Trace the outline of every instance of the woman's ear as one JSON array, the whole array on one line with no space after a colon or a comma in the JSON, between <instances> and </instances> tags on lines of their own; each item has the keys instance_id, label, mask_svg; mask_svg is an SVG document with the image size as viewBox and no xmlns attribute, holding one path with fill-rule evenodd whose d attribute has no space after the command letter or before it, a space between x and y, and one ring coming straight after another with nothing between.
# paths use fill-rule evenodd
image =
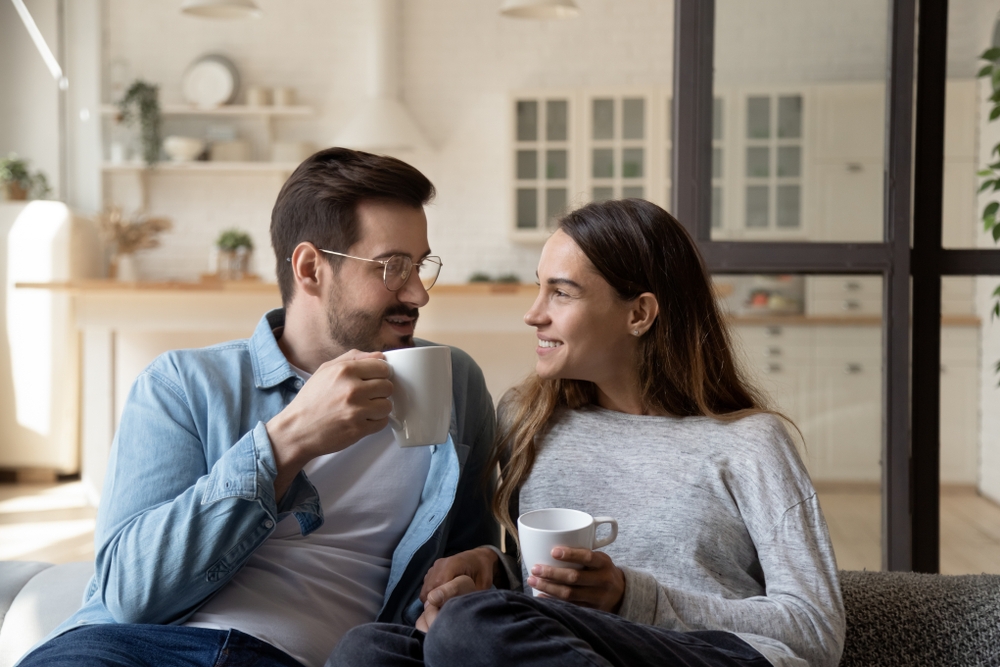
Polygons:
<instances>
[{"instance_id":1,"label":"woman's ear","mask_svg":"<svg viewBox=\"0 0 1000 667\"><path fill-rule=\"evenodd\" d=\"M296 289L310 296L318 296L320 292L320 277L321 265L326 263L314 245L308 242L302 242L296 246L289 261L291 262Z\"/></svg>"},{"instance_id":2,"label":"woman's ear","mask_svg":"<svg viewBox=\"0 0 1000 667\"><path fill-rule=\"evenodd\" d=\"M629 333L639 337L645 334L652 326L659 312L659 307L655 296L652 293L646 292L638 296L634 301L630 312L629 325Z\"/></svg>"}]
</instances>

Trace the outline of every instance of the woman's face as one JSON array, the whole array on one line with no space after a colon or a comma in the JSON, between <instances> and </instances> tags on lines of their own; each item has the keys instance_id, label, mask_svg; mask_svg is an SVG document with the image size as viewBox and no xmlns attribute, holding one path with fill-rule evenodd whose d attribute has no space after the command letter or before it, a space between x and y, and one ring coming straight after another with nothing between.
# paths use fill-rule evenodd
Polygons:
<instances>
[{"instance_id":1,"label":"woman's face","mask_svg":"<svg viewBox=\"0 0 1000 667\"><path fill-rule=\"evenodd\" d=\"M636 340L629 330L631 305L619 299L612 288L597 271L569 235L559 229L544 245L538 267L539 293L532 307L524 317L525 323L536 328L538 337L536 372L543 379L570 379L591 381L599 385L614 384L633 370Z\"/></svg>"}]
</instances>

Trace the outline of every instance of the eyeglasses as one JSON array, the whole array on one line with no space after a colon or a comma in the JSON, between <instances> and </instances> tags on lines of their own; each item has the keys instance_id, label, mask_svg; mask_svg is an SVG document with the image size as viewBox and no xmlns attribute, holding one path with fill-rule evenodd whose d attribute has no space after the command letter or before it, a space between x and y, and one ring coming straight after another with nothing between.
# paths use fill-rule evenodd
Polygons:
<instances>
[{"instance_id":1,"label":"eyeglasses","mask_svg":"<svg viewBox=\"0 0 1000 667\"><path fill-rule=\"evenodd\" d=\"M316 248L324 253L383 265L383 280L387 289L394 292L402 288L410 276L412 269L416 267L418 276L425 290L430 290L438 278L442 264L441 258L434 256L425 257L415 264L409 256L403 255L394 255L385 260L377 259L366 259L328 250Z\"/></svg>"}]
</instances>

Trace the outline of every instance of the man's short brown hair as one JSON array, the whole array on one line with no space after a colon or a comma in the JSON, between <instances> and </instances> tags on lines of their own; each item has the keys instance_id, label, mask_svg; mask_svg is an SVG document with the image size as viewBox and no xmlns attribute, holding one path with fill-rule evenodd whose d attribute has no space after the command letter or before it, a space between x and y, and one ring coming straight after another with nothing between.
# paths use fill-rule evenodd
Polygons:
<instances>
[{"instance_id":1,"label":"man's short brown hair","mask_svg":"<svg viewBox=\"0 0 1000 667\"><path fill-rule=\"evenodd\" d=\"M291 302L294 292L294 276L289 259L298 243L311 242L319 247L344 253L359 239L357 204L367 200L402 203L419 209L435 196L434 185L417 169L395 158L341 148L329 148L314 154L299 165L281 189L272 212L270 231L272 245L276 255L276 273L283 304L287 306ZM328 255L329 260L335 264L341 259Z\"/></svg>"}]
</instances>

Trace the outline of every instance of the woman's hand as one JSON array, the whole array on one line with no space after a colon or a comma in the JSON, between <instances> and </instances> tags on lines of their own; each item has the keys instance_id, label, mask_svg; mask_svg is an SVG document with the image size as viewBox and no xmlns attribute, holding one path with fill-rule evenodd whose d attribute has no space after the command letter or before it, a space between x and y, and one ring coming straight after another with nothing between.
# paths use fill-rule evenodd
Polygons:
<instances>
[{"instance_id":1,"label":"woman's hand","mask_svg":"<svg viewBox=\"0 0 1000 667\"><path fill-rule=\"evenodd\" d=\"M419 597L426 607L416 624L417 629L427 633L438 612L448 599L476 591L492 588L495 571L499 564L499 558L495 552L485 547L480 547L445 558L438 559L430 569L425 577Z\"/></svg>"},{"instance_id":2,"label":"woman's hand","mask_svg":"<svg viewBox=\"0 0 1000 667\"><path fill-rule=\"evenodd\" d=\"M584 569L574 569L537 564L532 567L526 584L547 596L571 602L581 606L616 613L624 597L625 578L623 573L606 553L580 548L555 547L551 553L552 557L560 561L582 565Z\"/></svg>"}]
</instances>

